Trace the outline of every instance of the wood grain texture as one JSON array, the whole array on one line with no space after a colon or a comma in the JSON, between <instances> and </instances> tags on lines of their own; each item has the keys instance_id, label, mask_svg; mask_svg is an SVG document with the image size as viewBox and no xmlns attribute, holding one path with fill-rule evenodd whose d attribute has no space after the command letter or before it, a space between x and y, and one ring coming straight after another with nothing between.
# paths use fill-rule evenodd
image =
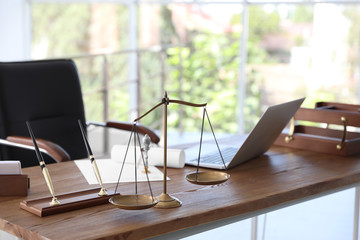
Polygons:
<instances>
[{"instance_id":1,"label":"wood grain texture","mask_svg":"<svg viewBox=\"0 0 360 240\"><path fill-rule=\"evenodd\" d=\"M5 175L7 174L3 175L0 175L0 196L27 196L28 194L29 184L29 180L27 175L13 174Z\"/></svg>"},{"instance_id":2,"label":"wood grain texture","mask_svg":"<svg viewBox=\"0 0 360 240\"><path fill-rule=\"evenodd\" d=\"M185 181L186 174L196 170L190 166L183 169L168 169L168 175L171 179L168 183L168 193L181 200L183 204L180 208L170 209L122 210L107 204L41 218L20 209L19 204L22 200L48 196L49 192L44 181L39 167L33 167L22 170L31 178L31 190L27 198L15 197L0 197L0 229L24 239L142 239L234 216L245 214L328 191L360 182L360 156L343 157L280 147L273 147L263 156L240 165L230 170L231 178L225 183L213 186L195 185ZM48 166L57 194L85 189L90 187L73 162L64 162ZM134 184L121 183L118 190L122 194L134 194ZM152 182L153 193L157 196L162 193L162 182ZM142 182L139 186L139 193L147 193L147 184ZM107 189L114 189L114 184L106 184Z\"/></svg>"},{"instance_id":3,"label":"wood grain texture","mask_svg":"<svg viewBox=\"0 0 360 240\"><path fill-rule=\"evenodd\" d=\"M99 196L98 194L101 188L97 187L98 188L93 188L74 192L70 192L65 194L56 194L56 198L58 199L61 204L55 206L51 206L49 204L52 200L52 196L30 200L25 200L20 203L20 207L26 211L30 212L40 217L44 217L50 215L57 214L80 209L108 203L110 198L114 196L113 192L108 192L108 196Z\"/></svg>"}]
</instances>

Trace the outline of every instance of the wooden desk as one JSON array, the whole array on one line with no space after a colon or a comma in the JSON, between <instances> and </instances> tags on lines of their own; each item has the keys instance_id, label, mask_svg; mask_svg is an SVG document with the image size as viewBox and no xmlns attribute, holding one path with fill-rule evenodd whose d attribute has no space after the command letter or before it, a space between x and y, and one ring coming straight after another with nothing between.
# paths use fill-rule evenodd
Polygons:
<instances>
[{"instance_id":1,"label":"wooden desk","mask_svg":"<svg viewBox=\"0 0 360 240\"><path fill-rule=\"evenodd\" d=\"M172 179L168 183L168 192L182 201L183 206L179 208L169 209L124 210L115 208L109 204L74 211L41 218L19 209L19 202L25 198L13 197L0 197L0 229L22 238L27 239L139 239L151 237L223 219L230 219L236 216L248 216L259 211L289 203L319 194L353 185L360 182L360 156L346 158L304 151L273 147L266 155L243 164L229 171L231 175L230 180L223 184L214 186L199 186L188 183L184 178L187 173L192 172L194 168L187 167L183 169L168 169L168 176ZM73 162L67 162L58 164L48 165L57 194L88 188L88 184ZM28 199L50 195L38 166L22 170L31 177L31 190ZM122 184L119 188L122 194L134 194L134 184ZM157 197L162 191L162 182L152 182L153 192ZM107 188L114 188L111 183ZM147 186L143 183L140 188Z\"/></svg>"}]
</instances>

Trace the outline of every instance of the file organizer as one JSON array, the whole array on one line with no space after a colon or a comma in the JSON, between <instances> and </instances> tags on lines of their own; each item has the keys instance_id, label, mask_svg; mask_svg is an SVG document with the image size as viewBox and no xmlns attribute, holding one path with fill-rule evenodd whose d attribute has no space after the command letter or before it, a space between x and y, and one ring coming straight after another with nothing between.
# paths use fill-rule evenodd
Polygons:
<instances>
[{"instance_id":1,"label":"file organizer","mask_svg":"<svg viewBox=\"0 0 360 240\"><path fill-rule=\"evenodd\" d=\"M348 156L360 153L360 105L347 104L332 102L317 102L314 109L306 108L300 108L296 113L291 121L289 133L282 133L277 139L274 144L280 146L306 150L343 156ZM310 122L310 124L305 125L301 124L297 125L294 124L300 120Z\"/></svg>"}]
</instances>

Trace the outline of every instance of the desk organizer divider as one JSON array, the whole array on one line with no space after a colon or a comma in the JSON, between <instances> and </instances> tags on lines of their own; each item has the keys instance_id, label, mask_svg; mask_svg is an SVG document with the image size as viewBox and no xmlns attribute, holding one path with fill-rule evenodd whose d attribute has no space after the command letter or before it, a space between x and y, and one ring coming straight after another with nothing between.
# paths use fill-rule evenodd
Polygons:
<instances>
[{"instance_id":1,"label":"desk organizer divider","mask_svg":"<svg viewBox=\"0 0 360 240\"><path fill-rule=\"evenodd\" d=\"M360 132L354 131L349 131L348 126L351 126L356 128L360 127L360 105L347 104L331 102L317 102L314 109L306 108L300 108L296 113L291 123L289 134L282 133L275 142L275 145L319 152L343 156L348 156L360 153ZM295 125L295 121L299 120L312 122L312 125L317 125L313 123L324 124L327 127L315 126ZM329 128L329 124L338 126Z\"/></svg>"},{"instance_id":2,"label":"desk organizer divider","mask_svg":"<svg viewBox=\"0 0 360 240\"><path fill-rule=\"evenodd\" d=\"M77 192L73 192L55 196L60 202L60 204L55 206L51 206L48 204L52 201L52 196L37 199L29 200L25 200L20 203L20 208L23 209L40 217L44 217L50 215L61 213L74 210L90 207L103 204L108 203L109 198L117 194L112 191L108 191L108 196L97 196L101 188L94 188Z\"/></svg>"},{"instance_id":3,"label":"desk organizer divider","mask_svg":"<svg viewBox=\"0 0 360 240\"><path fill-rule=\"evenodd\" d=\"M26 196L28 195L28 191L30 187L30 180L27 175L17 174L3 174L5 175L0 175L0 196Z\"/></svg>"}]
</instances>

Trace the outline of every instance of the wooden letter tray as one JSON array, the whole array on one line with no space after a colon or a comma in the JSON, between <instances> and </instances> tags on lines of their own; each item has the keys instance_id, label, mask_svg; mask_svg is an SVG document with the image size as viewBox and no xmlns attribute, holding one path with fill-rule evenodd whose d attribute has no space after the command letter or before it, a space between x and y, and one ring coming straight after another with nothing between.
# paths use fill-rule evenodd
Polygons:
<instances>
[{"instance_id":1,"label":"wooden letter tray","mask_svg":"<svg viewBox=\"0 0 360 240\"><path fill-rule=\"evenodd\" d=\"M353 155L360 152L360 132L353 131L349 131L349 126L353 127L354 131L358 127L360 127L360 105L345 104L330 102L317 102L314 109L304 108L300 108L296 113L291 121L290 129L288 134L282 133L275 142L276 145L319 152L345 156ZM315 126L295 125L295 120L309 121ZM330 124L335 127L330 128Z\"/></svg>"}]
</instances>

